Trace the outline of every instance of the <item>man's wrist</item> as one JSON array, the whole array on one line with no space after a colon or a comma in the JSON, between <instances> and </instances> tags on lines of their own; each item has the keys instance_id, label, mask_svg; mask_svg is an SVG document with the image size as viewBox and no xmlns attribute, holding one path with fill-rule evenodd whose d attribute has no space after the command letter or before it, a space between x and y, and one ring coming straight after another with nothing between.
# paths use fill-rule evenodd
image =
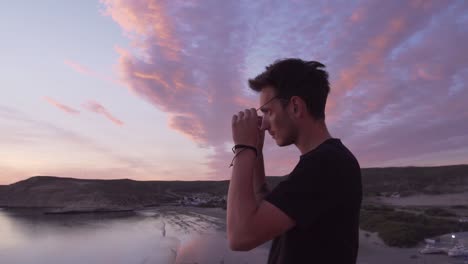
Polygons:
<instances>
[{"instance_id":1,"label":"man's wrist","mask_svg":"<svg viewBox=\"0 0 468 264\"><path fill-rule=\"evenodd\" d=\"M261 150L257 150L257 155L256 160L264 159L263 158L263 154Z\"/></svg>"},{"instance_id":2,"label":"man's wrist","mask_svg":"<svg viewBox=\"0 0 468 264\"><path fill-rule=\"evenodd\" d=\"M253 154L254 155L256 155L256 153L253 149L247 148L237 148L235 151L235 155L238 155L238 153L243 152L249 152ZM240 153L239 155L241 155Z\"/></svg>"}]
</instances>

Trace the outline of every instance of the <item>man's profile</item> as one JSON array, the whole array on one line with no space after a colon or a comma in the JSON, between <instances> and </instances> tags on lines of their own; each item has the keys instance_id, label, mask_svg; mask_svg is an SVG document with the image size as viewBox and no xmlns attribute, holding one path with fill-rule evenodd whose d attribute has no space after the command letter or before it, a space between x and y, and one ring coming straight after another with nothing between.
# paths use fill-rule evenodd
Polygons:
<instances>
[{"instance_id":1,"label":"man's profile","mask_svg":"<svg viewBox=\"0 0 468 264\"><path fill-rule=\"evenodd\" d=\"M232 129L235 154L228 194L227 207L227 232L230 248L237 251L250 250L268 241L273 239L267 263L355 263L357 258L359 235L359 214L362 198L362 189L360 165L350 150L337 138L331 136L325 123L325 106L330 89L327 72L323 69L324 65L315 61L304 61L300 59L282 59L268 66L265 71L249 81L249 87L260 94L260 110L264 116L257 115L256 109L247 109L232 116ZM299 161L290 174L271 191L266 184L263 154L262 150L266 130L270 134L279 147L294 144L300 151Z\"/></svg>"}]
</instances>

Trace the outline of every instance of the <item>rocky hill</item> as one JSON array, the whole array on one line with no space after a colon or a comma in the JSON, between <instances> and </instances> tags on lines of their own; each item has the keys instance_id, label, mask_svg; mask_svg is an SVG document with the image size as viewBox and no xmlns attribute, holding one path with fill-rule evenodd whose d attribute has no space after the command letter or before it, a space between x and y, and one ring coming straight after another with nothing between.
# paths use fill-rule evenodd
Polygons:
<instances>
[{"instance_id":1,"label":"rocky hill","mask_svg":"<svg viewBox=\"0 0 468 264\"><path fill-rule=\"evenodd\" d=\"M439 194L468 192L468 165L453 165L451 166L423 167L401 167L379 168L371 168L363 169L362 174L364 193L366 196L379 195L377 194L397 192L404 196L416 194L426 194L430 195Z\"/></svg>"},{"instance_id":2,"label":"rocky hill","mask_svg":"<svg viewBox=\"0 0 468 264\"><path fill-rule=\"evenodd\" d=\"M5 186L0 186L0 207L25 207L58 208L65 211L82 210L127 210L170 203L177 203L181 198L195 194L202 194L221 197L227 195L229 181L137 181L128 179L108 180L93 180L44 176L37 176ZM385 193L400 192L403 196L417 193L434 194L460 192L468 191L468 165L457 165L455 166L428 167L374 168L362 169L364 191L364 195L370 196ZM267 181L270 187L274 188L285 176L280 177L267 177Z\"/></svg>"},{"instance_id":3,"label":"rocky hill","mask_svg":"<svg viewBox=\"0 0 468 264\"><path fill-rule=\"evenodd\" d=\"M136 181L127 179L115 180L91 180L45 176L36 176L7 186L1 191L0 198L0 206L7 207L43 207L60 208L64 207L69 208L106 208L121 209L157 205L164 203L175 201L178 197L171 192L171 187L178 191L184 191L186 186L181 186L176 182L159 182L155 181L149 182ZM197 183L193 183L194 190L200 189ZM207 188L211 183L206 183Z\"/></svg>"}]
</instances>

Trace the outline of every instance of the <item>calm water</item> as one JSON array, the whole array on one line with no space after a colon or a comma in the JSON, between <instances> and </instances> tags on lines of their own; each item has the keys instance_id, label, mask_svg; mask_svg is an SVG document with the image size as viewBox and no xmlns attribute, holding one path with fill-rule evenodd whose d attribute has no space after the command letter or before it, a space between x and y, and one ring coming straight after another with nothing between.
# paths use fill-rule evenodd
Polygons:
<instances>
[{"instance_id":1,"label":"calm water","mask_svg":"<svg viewBox=\"0 0 468 264\"><path fill-rule=\"evenodd\" d=\"M266 263L269 246L267 243L249 252L234 252L229 250L225 231L225 221L222 209L175 207L161 207L156 209L130 213L85 214L75 215L45 215L40 212L31 210L0 210L0 264L38 264L42 263L55 264L67 263L72 264L77 263L147 264L151 263L160 264L171 263Z\"/></svg>"}]
</instances>

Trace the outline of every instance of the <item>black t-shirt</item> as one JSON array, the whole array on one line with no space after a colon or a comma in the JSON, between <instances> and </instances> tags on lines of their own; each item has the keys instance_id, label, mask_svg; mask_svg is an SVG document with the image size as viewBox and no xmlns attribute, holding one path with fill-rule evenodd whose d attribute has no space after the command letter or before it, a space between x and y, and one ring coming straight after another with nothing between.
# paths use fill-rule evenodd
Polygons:
<instances>
[{"instance_id":1,"label":"black t-shirt","mask_svg":"<svg viewBox=\"0 0 468 264\"><path fill-rule=\"evenodd\" d=\"M324 263L343 264L356 263L359 240L359 214L362 198L362 189L360 165L354 156L342 143L340 139L330 138L325 141L314 149L300 156L300 160L287 179L281 182L264 199L274 205L297 222L295 226L274 239L269 253L268 264Z\"/></svg>"}]
</instances>

